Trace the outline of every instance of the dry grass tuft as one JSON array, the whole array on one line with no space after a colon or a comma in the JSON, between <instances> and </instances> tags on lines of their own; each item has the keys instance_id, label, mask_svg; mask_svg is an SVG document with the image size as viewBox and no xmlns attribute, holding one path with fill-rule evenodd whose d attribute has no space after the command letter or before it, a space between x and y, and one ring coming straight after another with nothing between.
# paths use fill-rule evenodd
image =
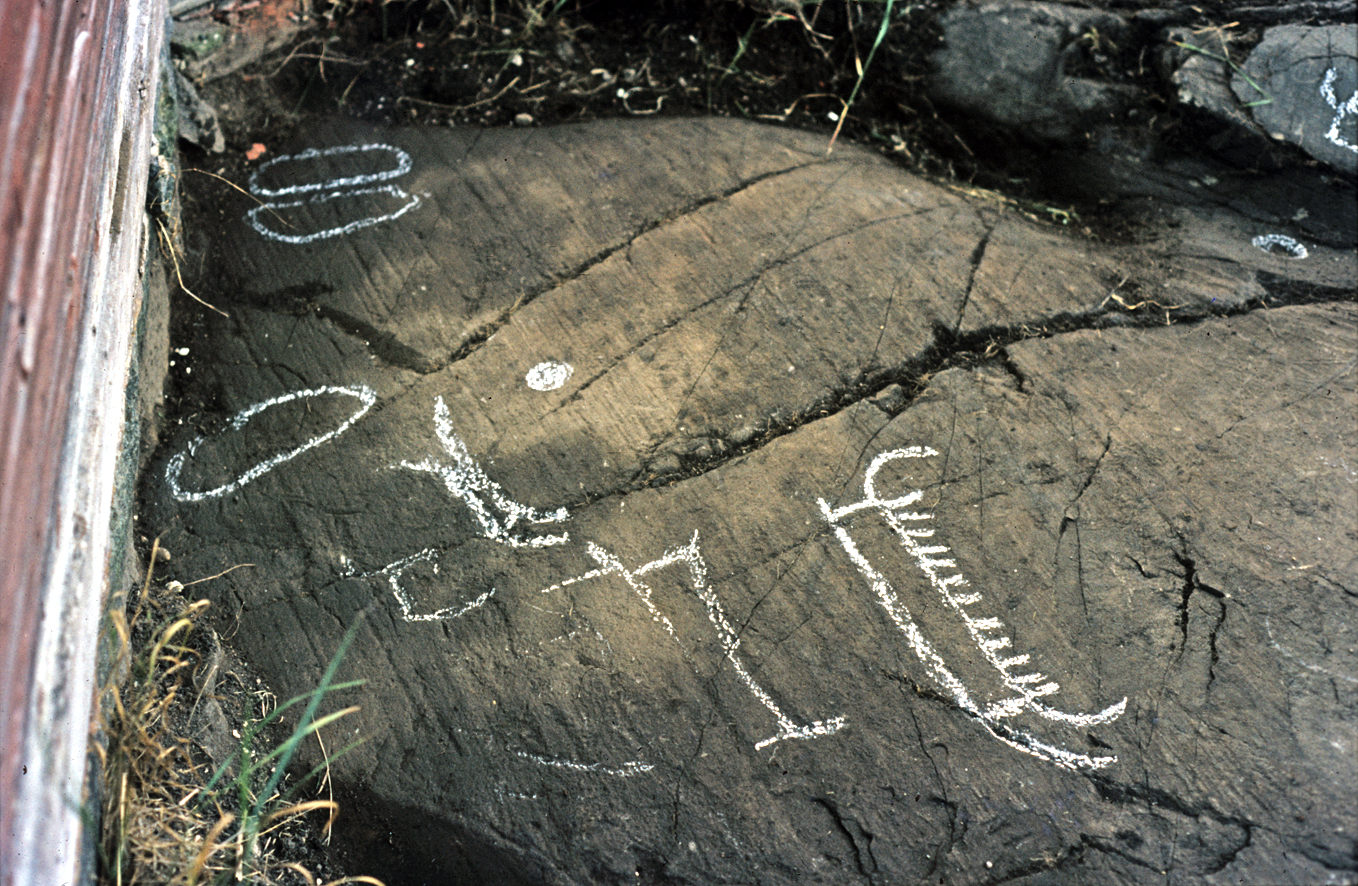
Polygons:
<instances>
[{"instance_id":1,"label":"dry grass tuft","mask_svg":"<svg viewBox=\"0 0 1358 886\"><path fill-rule=\"evenodd\" d=\"M105 688L102 757L106 798L102 810L100 886L191 886L245 882L274 886L322 886L318 878L297 861L282 859L284 845L301 845L316 813L324 813L326 833L339 808L332 799L292 800L295 789L284 786L284 770L301 741L329 723L356 710L352 707L317 719L313 716L325 694L354 685L332 683L344 645L317 690L278 706L270 706L268 693L241 693L243 727L232 733L240 742L214 770L209 755L190 737L198 706L212 700L216 662L209 663L202 647L217 648L215 635L199 624L209 601L186 602L181 584L153 587L150 570L130 613L115 612L110 620L119 653L111 673L126 675ZM289 707L308 702L296 729L275 748L263 748L270 726ZM379 880L361 875L331 880L323 886L361 883L382 886ZM152 569L160 551L156 544L152 550Z\"/></svg>"}]
</instances>

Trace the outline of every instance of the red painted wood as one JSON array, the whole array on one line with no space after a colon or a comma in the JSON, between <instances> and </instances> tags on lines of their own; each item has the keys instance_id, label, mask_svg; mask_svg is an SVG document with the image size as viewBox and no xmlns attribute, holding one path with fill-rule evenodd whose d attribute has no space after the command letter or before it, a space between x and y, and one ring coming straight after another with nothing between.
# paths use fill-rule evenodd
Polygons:
<instances>
[{"instance_id":1,"label":"red painted wood","mask_svg":"<svg viewBox=\"0 0 1358 886\"><path fill-rule=\"evenodd\" d=\"M94 264L108 231L108 181L124 142L118 124L118 89L128 66L126 34L131 20L146 13L137 0L0 0L0 885L16 883L14 871L27 863L18 853L14 808L28 773L25 740L49 724L35 723L33 678L39 626L48 588L65 577L49 574L58 503L57 492L64 466L71 392L91 284L103 271ZM56 719L63 711L42 711Z\"/></svg>"}]
</instances>

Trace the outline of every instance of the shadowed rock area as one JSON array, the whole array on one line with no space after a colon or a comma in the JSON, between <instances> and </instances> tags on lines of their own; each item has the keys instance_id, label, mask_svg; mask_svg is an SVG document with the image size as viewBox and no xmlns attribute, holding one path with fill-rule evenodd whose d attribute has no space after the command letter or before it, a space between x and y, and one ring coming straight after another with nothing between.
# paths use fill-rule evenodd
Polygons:
<instances>
[{"instance_id":1,"label":"shadowed rock area","mask_svg":"<svg viewBox=\"0 0 1358 886\"><path fill-rule=\"evenodd\" d=\"M340 837L389 883L1201 883L1354 881L1358 817L1347 799L1358 780L1357 508L1358 318L1354 251L1287 237L1219 192L1165 206L1147 185L1144 235L1126 245L1092 242L1026 218L1004 203L911 176L877 156L815 136L728 120L660 120L521 130L323 128L255 170L252 200L210 184L222 221L205 295L231 316L203 315L179 430L168 435L145 480L144 515L184 581L252 563L206 584L219 629L284 698L313 688L349 627L359 625L341 673L368 683L333 703L363 708L325 736L330 750L365 739L329 769L345 802Z\"/></svg>"}]
</instances>

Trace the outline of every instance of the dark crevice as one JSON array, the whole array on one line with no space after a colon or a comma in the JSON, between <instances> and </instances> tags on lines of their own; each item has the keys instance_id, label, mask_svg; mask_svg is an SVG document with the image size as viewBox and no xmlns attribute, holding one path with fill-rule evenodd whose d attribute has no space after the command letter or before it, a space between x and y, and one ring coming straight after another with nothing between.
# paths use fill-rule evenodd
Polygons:
<instances>
[{"instance_id":1,"label":"dark crevice","mask_svg":"<svg viewBox=\"0 0 1358 886\"><path fill-rule=\"evenodd\" d=\"M876 865L872 855L870 846L872 835L866 832L857 821L842 816L836 803L832 800L816 796L812 801L827 811L841 835L850 847L857 872L869 883L873 882L872 874L876 872Z\"/></svg>"},{"instance_id":2,"label":"dark crevice","mask_svg":"<svg viewBox=\"0 0 1358 886\"><path fill-rule=\"evenodd\" d=\"M364 342L373 355L390 365L424 374L434 371L438 368L436 364L419 351L400 341L395 334L380 329L345 312L323 305L316 310L317 315L333 323L347 334Z\"/></svg>"},{"instance_id":3,"label":"dark crevice","mask_svg":"<svg viewBox=\"0 0 1358 886\"><path fill-rule=\"evenodd\" d=\"M1234 863L1240 852L1250 846L1253 841L1253 827L1249 822L1236 822L1242 829L1244 833L1243 841L1221 854L1216 863L1205 870L1204 874L1213 874L1221 872L1230 865Z\"/></svg>"},{"instance_id":4,"label":"dark crevice","mask_svg":"<svg viewBox=\"0 0 1358 886\"><path fill-rule=\"evenodd\" d=\"M466 335L456 349L444 360L436 360L403 342L393 333L384 331L351 315L318 303L317 292L309 288L300 293L284 292L285 300L299 303L320 316L331 320L345 332L363 341L375 356L394 366L425 374L439 371L466 358L477 351L519 311L543 295L570 283L619 252L630 249L635 241L655 229L694 213L711 204L732 198L740 192L771 178L791 173L815 164L842 162L817 160L769 171L741 181L731 187L695 200L669 213L642 224L618 243L601 250L570 268L553 276L546 284L524 294L494 318ZM278 292L260 302L266 309L277 310Z\"/></svg>"},{"instance_id":5,"label":"dark crevice","mask_svg":"<svg viewBox=\"0 0 1358 886\"><path fill-rule=\"evenodd\" d=\"M1194 819L1206 818L1219 824L1242 829L1244 842L1240 848L1248 844L1254 823L1242 817L1221 813L1206 803L1189 803L1166 791L1146 784L1140 785L1119 782L1106 775L1094 771L1084 774L1104 801L1120 805L1133 805L1139 808L1151 808L1158 807Z\"/></svg>"},{"instance_id":6,"label":"dark crevice","mask_svg":"<svg viewBox=\"0 0 1358 886\"><path fill-rule=\"evenodd\" d=\"M1177 612L1177 622L1181 633L1180 655L1186 650L1188 641L1188 624L1189 618L1188 607L1189 601L1195 589L1195 565L1191 559L1175 553L1176 559L1184 569L1184 576L1180 600L1176 608Z\"/></svg>"},{"instance_id":7,"label":"dark crevice","mask_svg":"<svg viewBox=\"0 0 1358 886\"><path fill-rule=\"evenodd\" d=\"M961 834L958 830L958 804L950 800L947 795L947 780L943 777L933 756L926 747L922 729L912 706L907 708L915 725L917 742L921 751L932 767L941 795L929 795L929 801L942 806L948 811L948 833L940 845L936 846L930 854L930 867L925 873L925 878L931 878L938 873L939 866L965 834L966 824L962 823ZM920 796L916 794L917 802Z\"/></svg>"},{"instance_id":8,"label":"dark crevice","mask_svg":"<svg viewBox=\"0 0 1358 886\"><path fill-rule=\"evenodd\" d=\"M1084 846L1088 847L1100 852L1113 855L1135 866L1152 870L1161 873L1158 868L1109 842L1087 834L1081 834L1081 840Z\"/></svg>"},{"instance_id":9,"label":"dark crevice","mask_svg":"<svg viewBox=\"0 0 1358 886\"><path fill-rule=\"evenodd\" d=\"M1332 302L1358 302L1358 291L1337 287L1331 287L1290 278L1264 271L1258 271L1255 278L1268 295L1268 306L1299 305Z\"/></svg>"},{"instance_id":10,"label":"dark crevice","mask_svg":"<svg viewBox=\"0 0 1358 886\"><path fill-rule=\"evenodd\" d=\"M918 697L943 704L952 711L959 713L980 724L987 731L1003 740L1019 744L1025 744L1032 738L1002 722L984 719L980 712L963 707L955 700L928 686L920 684L907 675L882 670L878 672L884 677L911 689Z\"/></svg>"},{"instance_id":11,"label":"dark crevice","mask_svg":"<svg viewBox=\"0 0 1358 886\"><path fill-rule=\"evenodd\" d=\"M1091 485L1096 474L1104 459L1111 449L1112 440L1111 434L1107 434L1105 439L1103 448L1071 503L1072 506L1078 503L1080 499Z\"/></svg>"},{"instance_id":12,"label":"dark crevice","mask_svg":"<svg viewBox=\"0 0 1358 886\"><path fill-rule=\"evenodd\" d=\"M979 886L1000 886L1004 884L1022 880L1054 870L1080 864L1084 858L1084 844L1067 847L1061 852L1030 860L1025 864L1009 869L999 879L978 881Z\"/></svg>"},{"instance_id":13,"label":"dark crevice","mask_svg":"<svg viewBox=\"0 0 1358 886\"><path fill-rule=\"evenodd\" d=\"M667 214L643 223L617 244L606 247L568 270L556 275L545 285L524 294L509 308L467 336L448 358L437 365L435 370L444 368L469 356L481 347L521 309L546 294L572 282L617 253L630 249L637 240L654 230L692 214L711 204L730 199L741 192L769 179L791 173L815 164L842 162L818 160L797 164L766 172L741 181L731 187L695 200Z\"/></svg>"},{"instance_id":14,"label":"dark crevice","mask_svg":"<svg viewBox=\"0 0 1358 886\"><path fill-rule=\"evenodd\" d=\"M1063 537L1070 525L1077 521L1079 517L1072 517L1071 512L1078 504L1082 496L1090 486L1103 460L1111 449L1112 438L1110 434L1106 436L1103 448L1074 497L1066 508L1058 530L1058 539Z\"/></svg>"},{"instance_id":15,"label":"dark crevice","mask_svg":"<svg viewBox=\"0 0 1358 886\"><path fill-rule=\"evenodd\" d=\"M968 713L963 709L952 699L931 687L920 684L907 675L884 670L880 670L879 674L885 678L901 684L912 691L916 696L941 703L950 708Z\"/></svg>"},{"instance_id":16,"label":"dark crevice","mask_svg":"<svg viewBox=\"0 0 1358 886\"><path fill-rule=\"evenodd\" d=\"M837 239L875 226L934 211L931 209L876 219L829 235L798 249L784 254L763 264L750 275L723 291L690 306L677 315L656 327L638 340L625 352L613 359L583 382L569 397L553 410L554 412L582 398L587 389L639 350L667 333L704 309L740 293L740 300L732 315L733 319L740 316L756 286L768 273L793 261L807 253Z\"/></svg>"},{"instance_id":17,"label":"dark crevice","mask_svg":"<svg viewBox=\"0 0 1358 886\"><path fill-rule=\"evenodd\" d=\"M1148 570L1142 562L1132 555L1128 554L1128 558L1134 565L1142 577L1147 578L1153 578L1158 577L1159 573Z\"/></svg>"},{"instance_id":18,"label":"dark crevice","mask_svg":"<svg viewBox=\"0 0 1358 886\"><path fill-rule=\"evenodd\" d=\"M1217 601L1218 610L1215 621L1208 633L1209 659L1207 687L1209 691L1215 679L1215 667L1219 660L1217 645L1217 636L1226 618L1226 596L1224 592L1201 581L1197 575L1195 562L1189 557L1179 554L1174 554L1176 559L1184 569L1184 578L1178 610L1178 620L1181 636L1181 655L1186 648L1188 643L1189 601L1195 592L1203 592Z\"/></svg>"},{"instance_id":19,"label":"dark crevice","mask_svg":"<svg viewBox=\"0 0 1358 886\"><path fill-rule=\"evenodd\" d=\"M1284 306L1354 300L1351 293L1313 286L1305 292L1292 292L1288 298L1268 296L1223 309L1189 308L1169 312L1099 308L1077 313L1065 312L1044 319L1003 327L987 327L960 333L936 322L933 342L917 356L892 367L871 366L860 371L856 379L830 391L807 406L785 418L776 414L765 426L737 438L715 439L715 445L693 447L693 454L678 454L679 468L660 471L644 466L630 481L618 488L593 492L565 505L574 509L613 495L624 495L650 487L665 487L711 472L813 422L829 418L865 400L876 398L892 385L899 385L904 396L894 397L889 408L876 404L893 417L910 408L939 373L951 369L971 369L986 365L1001 367L1023 390L1027 380L1008 355L1006 347L1019 342L1047 339L1074 332L1119 328L1162 328L1168 323L1183 326Z\"/></svg>"},{"instance_id":20,"label":"dark crevice","mask_svg":"<svg viewBox=\"0 0 1358 886\"><path fill-rule=\"evenodd\" d=\"M960 304L953 330L955 334L961 329L966 310L974 287L976 276L983 262L985 253L994 230L994 225L987 225L985 232L977 244L970 257L970 264L967 285Z\"/></svg>"},{"instance_id":21,"label":"dark crevice","mask_svg":"<svg viewBox=\"0 0 1358 886\"><path fill-rule=\"evenodd\" d=\"M1022 393L1027 392L1027 377L1012 359L1006 348L999 348L997 352L997 363L1014 381L1015 389Z\"/></svg>"},{"instance_id":22,"label":"dark crevice","mask_svg":"<svg viewBox=\"0 0 1358 886\"><path fill-rule=\"evenodd\" d=\"M1103 800L1117 804L1151 808L1158 807L1196 820L1207 819L1220 825L1237 829L1240 837L1228 848L1222 848L1214 862L1203 873L1208 874L1220 872L1234 862L1240 852L1252 844L1254 823L1240 816L1223 814L1206 803L1189 803L1164 790L1144 785L1123 784L1099 773L1089 773L1086 777L1094 786ZM1137 864L1142 863L1107 845L1087 837L1082 837L1087 844L1102 851L1110 851Z\"/></svg>"}]
</instances>

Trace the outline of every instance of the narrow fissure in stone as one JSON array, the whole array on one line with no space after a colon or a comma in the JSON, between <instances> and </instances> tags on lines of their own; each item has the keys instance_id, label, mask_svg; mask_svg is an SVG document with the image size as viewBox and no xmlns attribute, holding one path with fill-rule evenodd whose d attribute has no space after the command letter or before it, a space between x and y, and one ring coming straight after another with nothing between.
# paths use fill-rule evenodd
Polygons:
<instances>
[{"instance_id":1,"label":"narrow fissure in stone","mask_svg":"<svg viewBox=\"0 0 1358 886\"><path fill-rule=\"evenodd\" d=\"M1025 390L1026 378L1008 355L1007 346L1027 341L1047 339L1073 332L1117 328L1159 328L1167 325L1188 326L1216 318L1236 317L1256 311L1288 306L1354 301L1358 296L1334 288L1289 282L1288 287L1277 286L1278 294L1214 311L1181 309L1158 316L1150 310L1117 310L1102 308L1079 314L1061 314L1008 327L984 328L960 334L940 324L935 324L933 344L922 354L897 367L862 371L858 381L830 393L781 422L772 422L744 441L729 443L726 449L707 458L681 459L681 470L660 476L648 475L644 468L631 485L583 500L586 504L608 495L625 494L649 487L665 487L708 473L808 424L832 417L855 404L877 397L892 386L900 386L905 394L885 410L893 416L908 410L926 388L931 378L944 370L996 365L1014 380L1017 391Z\"/></svg>"},{"instance_id":2,"label":"narrow fissure in stone","mask_svg":"<svg viewBox=\"0 0 1358 886\"><path fill-rule=\"evenodd\" d=\"M433 364L426 372L438 371L462 360L474 353L511 320L516 313L542 296L580 278L593 268L615 255L628 249L640 238L650 232L694 213L706 206L729 199L737 194L766 180L790 173L810 165L805 163L769 171L742 181L736 185L693 202L670 213L654 219L638 227L621 243L600 251L536 290L525 294L493 321L469 334L458 348L442 363Z\"/></svg>"}]
</instances>

